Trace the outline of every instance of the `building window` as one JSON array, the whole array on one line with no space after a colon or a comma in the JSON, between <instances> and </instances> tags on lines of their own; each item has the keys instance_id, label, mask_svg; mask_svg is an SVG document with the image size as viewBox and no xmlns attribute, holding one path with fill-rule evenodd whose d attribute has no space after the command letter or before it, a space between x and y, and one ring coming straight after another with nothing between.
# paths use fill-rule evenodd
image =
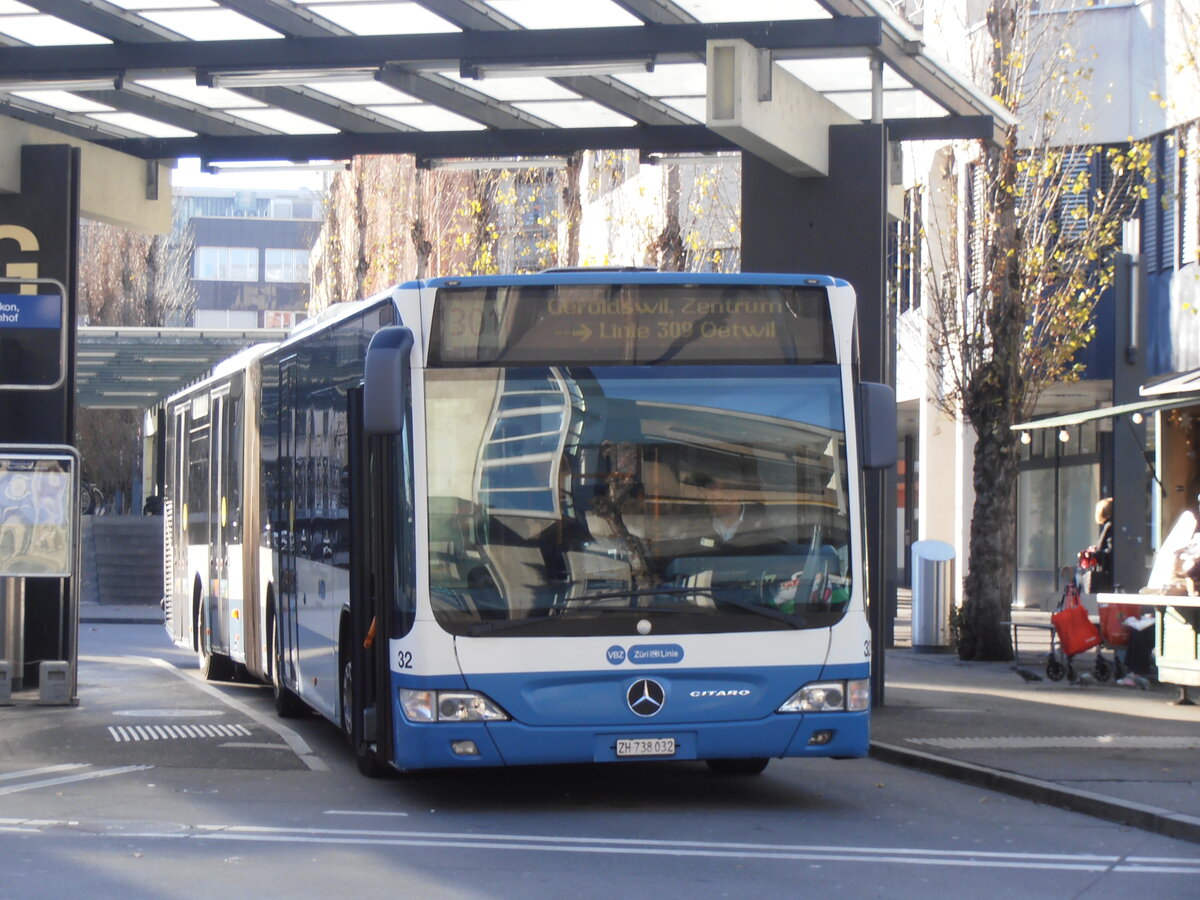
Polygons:
<instances>
[{"instance_id":1,"label":"building window","mask_svg":"<svg viewBox=\"0 0 1200 900\"><path fill-rule=\"evenodd\" d=\"M304 249L282 248L266 248L265 253L265 267L264 278L265 282L288 283L307 283L309 279L309 251Z\"/></svg>"},{"instance_id":2,"label":"building window","mask_svg":"<svg viewBox=\"0 0 1200 900\"><path fill-rule=\"evenodd\" d=\"M252 282L258 282L258 249L251 247L197 247L194 256L193 277L198 280Z\"/></svg>"}]
</instances>

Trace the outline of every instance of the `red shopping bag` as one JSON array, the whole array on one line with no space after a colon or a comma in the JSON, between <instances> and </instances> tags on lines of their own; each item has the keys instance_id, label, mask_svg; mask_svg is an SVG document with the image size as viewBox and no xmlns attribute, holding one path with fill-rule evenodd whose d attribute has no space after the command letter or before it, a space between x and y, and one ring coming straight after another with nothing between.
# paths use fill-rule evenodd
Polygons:
<instances>
[{"instance_id":1,"label":"red shopping bag","mask_svg":"<svg viewBox=\"0 0 1200 900\"><path fill-rule=\"evenodd\" d=\"M1051 615L1051 621L1057 632L1062 650L1067 657L1071 657L1097 646L1101 643L1100 633L1090 620L1087 611L1073 596L1067 606Z\"/></svg>"},{"instance_id":2,"label":"red shopping bag","mask_svg":"<svg viewBox=\"0 0 1200 900\"><path fill-rule=\"evenodd\" d=\"M1136 604L1102 604L1100 608L1101 635L1105 644L1115 647L1125 645L1127 641L1127 631L1123 623L1130 616L1136 618L1140 616L1140 606Z\"/></svg>"}]
</instances>

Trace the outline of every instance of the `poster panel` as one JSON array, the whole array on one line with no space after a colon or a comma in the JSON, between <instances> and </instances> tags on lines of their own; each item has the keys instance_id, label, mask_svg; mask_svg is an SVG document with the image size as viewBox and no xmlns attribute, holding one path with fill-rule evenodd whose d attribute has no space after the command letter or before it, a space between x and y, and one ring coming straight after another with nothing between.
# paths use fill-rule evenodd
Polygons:
<instances>
[{"instance_id":1,"label":"poster panel","mask_svg":"<svg viewBox=\"0 0 1200 900\"><path fill-rule=\"evenodd\" d=\"M75 511L75 499L73 461L70 457L40 457L0 456L0 577L70 577L73 573L73 546L72 539Z\"/></svg>"}]
</instances>

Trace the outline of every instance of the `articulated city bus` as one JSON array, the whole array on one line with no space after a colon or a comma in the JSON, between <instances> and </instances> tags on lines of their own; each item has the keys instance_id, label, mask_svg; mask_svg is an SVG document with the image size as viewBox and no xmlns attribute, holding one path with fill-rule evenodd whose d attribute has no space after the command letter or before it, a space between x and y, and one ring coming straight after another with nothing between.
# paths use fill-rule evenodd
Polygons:
<instances>
[{"instance_id":1,"label":"articulated city bus","mask_svg":"<svg viewBox=\"0 0 1200 900\"><path fill-rule=\"evenodd\" d=\"M241 670L271 683L281 716L310 708L344 728L363 770L632 760L704 760L717 772L758 772L771 757L863 756L868 746L870 635L865 611L862 471L895 461L895 405L890 389L857 379L854 290L825 276L730 275L577 270L408 283L359 303L339 305L277 345L252 348L166 402L166 627L178 645L195 648L210 678Z\"/></svg>"}]
</instances>

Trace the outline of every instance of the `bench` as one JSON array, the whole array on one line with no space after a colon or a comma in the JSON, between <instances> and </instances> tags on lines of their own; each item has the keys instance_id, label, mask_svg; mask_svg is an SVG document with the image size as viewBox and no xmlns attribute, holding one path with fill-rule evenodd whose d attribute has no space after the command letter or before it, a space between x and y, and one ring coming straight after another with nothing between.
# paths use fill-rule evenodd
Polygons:
<instances>
[{"instance_id":1,"label":"bench","mask_svg":"<svg viewBox=\"0 0 1200 900\"><path fill-rule=\"evenodd\" d=\"M1019 661L1020 657L1019 646L1019 635L1022 628L1048 631L1050 635L1050 653L1054 654L1057 637L1056 628L1051 624L1009 621L1001 621L999 624L1010 628L1015 660Z\"/></svg>"}]
</instances>

